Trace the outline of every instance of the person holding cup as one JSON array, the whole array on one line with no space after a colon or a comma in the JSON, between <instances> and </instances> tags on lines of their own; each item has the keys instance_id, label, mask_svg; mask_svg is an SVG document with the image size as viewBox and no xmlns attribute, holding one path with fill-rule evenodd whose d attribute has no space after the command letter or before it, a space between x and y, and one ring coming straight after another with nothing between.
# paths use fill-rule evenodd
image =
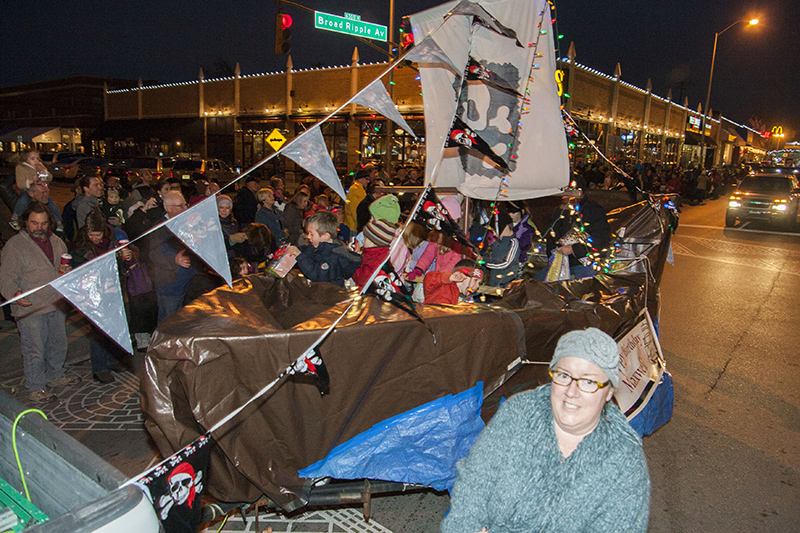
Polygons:
<instances>
[{"instance_id":1,"label":"person holding cup","mask_svg":"<svg viewBox=\"0 0 800 533\"><path fill-rule=\"evenodd\" d=\"M104 216L99 209L94 209L87 216L85 225L79 229L75 239L70 247L71 261L71 267L73 268L113 250L119 246L115 233ZM124 356L122 350L101 331L93 327L89 335L90 341L90 356L94 381L105 384L113 382L114 378L111 371L119 372L125 369L120 361ZM119 271L123 271L135 263L133 246L129 245L116 252Z\"/></svg>"},{"instance_id":2,"label":"person holding cup","mask_svg":"<svg viewBox=\"0 0 800 533\"><path fill-rule=\"evenodd\" d=\"M65 326L66 314L66 305L60 294L47 284L70 269L69 265L60 265L62 255L68 252L64 242L54 234L55 221L47 205L32 202L20 217L22 231L10 238L3 248L0 258L0 293L9 300L33 289L45 287L12 303L11 307L19 332L26 386L31 402L46 403L56 398L48 389L72 385L81 381L77 376L65 375L64 368L68 345Z\"/></svg>"}]
</instances>

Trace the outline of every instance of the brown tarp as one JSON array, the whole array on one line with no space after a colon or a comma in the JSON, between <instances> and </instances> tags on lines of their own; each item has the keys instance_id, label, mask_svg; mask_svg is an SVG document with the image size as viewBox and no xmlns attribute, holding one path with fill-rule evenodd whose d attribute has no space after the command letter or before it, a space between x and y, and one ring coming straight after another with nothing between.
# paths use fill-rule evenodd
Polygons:
<instances>
[{"instance_id":1,"label":"brown tarp","mask_svg":"<svg viewBox=\"0 0 800 533\"><path fill-rule=\"evenodd\" d=\"M650 259L642 273L606 275L575 281L547 284L531 280L517 281L495 305L461 304L455 306L417 305L433 332L399 308L370 296L359 298L320 348L330 375L330 393L322 397L310 378L292 377L251 405L212 436L216 442L207 485L210 495L227 502L249 502L264 494L288 511L305 505L311 483L298 477L297 471L325 457L331 449L384 420L444 396L463 392L482 380L487 395L509 377L509 365L519 358L548 362L562 333L591 325L614 335L631 325L645 305L655 310L656 289L670 238L662 232L664 216L642 202L609 216L614 232L627 224L636 230L625 232L625 239L638 244ZM255 275L213 291L166 319L159 327L151 344L141 385L146 426L165 457L190 443L280 374L342 314L355 294L330 284L309 282L302 275L280 280Z\"/></svg>"}]
</instances>

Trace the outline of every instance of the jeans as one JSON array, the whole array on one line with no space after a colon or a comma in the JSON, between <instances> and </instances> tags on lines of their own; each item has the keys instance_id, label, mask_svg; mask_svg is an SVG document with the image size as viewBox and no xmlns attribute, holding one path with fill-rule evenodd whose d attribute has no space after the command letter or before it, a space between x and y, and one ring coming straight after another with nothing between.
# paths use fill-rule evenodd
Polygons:
<instances>
[{"instance_id":1,"label":"jeans","mask_svg":"<svg viewBox=\"0 0 800 533\"><path fill-rule=\"evenodd\" d=\"M123 358L115 342L108 337L102 332L93 328L89 335L90 339L90 356L92 371L95 374L104 371L108 371L112 366L117 367L121 366L119 359Z\"/></svg>"},{"instance_id":2,"label":"jeans","mask_svg":"<svg viewBox=\"0 0 800 533\"><path fill-rule=\"evenodd\" d=\"M20 337L26 388L31 392L45 389L47 382L57 381L64 377L64 364L67 352L67 338L65 326L66 315L60 311L51 312L17 319L17 325Z\"/></svg>"},{"instance_id":3,"label":"jeans","mask_svg":"<svg viewBox=\"0 0 800 533\"><path fill-rule=\"evenodd\" d=\"M158 309L158 323L160 324L166 317L179 310L183 305L183 295L173 295L163 294L156 288Z\"/></svg>"}]
</instances>

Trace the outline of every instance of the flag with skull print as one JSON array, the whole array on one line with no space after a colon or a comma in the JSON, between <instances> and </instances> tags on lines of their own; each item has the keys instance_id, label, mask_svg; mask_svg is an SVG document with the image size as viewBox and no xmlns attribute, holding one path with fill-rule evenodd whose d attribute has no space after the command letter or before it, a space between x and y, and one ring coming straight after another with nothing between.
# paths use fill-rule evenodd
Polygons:
<instances>
[{"instance_id":1,"label":"flag with skull print","mask_svg":"<svg viewBox=\"0 0 800 533\"><path fill-rule=\"evenodd\" d=\"M506 80L494 72L489 68L470 56L465 71L465 78L468 80L480 81L495 88L517 96L521 96L518 89Z\"/></svg>"},{"instance_id":2,"label":"flag with skull print","mask_svg":"<svg viewBox=\"0 0 800 533\"><path fill-rule=\"evenodd\" d=\"M396 306L408 313L420 321L430 330L432 329L417 311L412 297L403 280L398 276L389 260L386 260L379 268L372 282L365 290L365 292Z\"/></svg>"},{"instance_id":3,"label":"flag with skull print","mask_svg":"<svg viewBox=\"0 0 800 533\"><path fill-rule=\"evenodd\" d=\"M432 188L428 188L423 194L423 198L420 207L417 211L413 221L421 225L430 230L435 230L452 239L462 245L474 249L472 244L441 202Z\"/></svg>"},{"instance_id":4,"label":"flag with skull print","mask_svg":"<svg viewBox=\"0 0 800 533\"><path fill-rule=\"evenodd\" d=\"M150 499L164 528L167 533L188 532L195 533L200 522L201 512L200 494L203 490L210 456L210 448L211 438L209 434L205 434L157 465L139 478L135 483Z\"/></svg>"},{"instance_id":5,"label":"flag with skull print","mask_svg":"<svg viewBox=\"0 0 800 533\"><path fill-rule=\"evenodd\" d=\"M450 130L444 144L445 148L450 148L455 147L474 150L489 158L490 160L503 169L508 169L508 164L504 159L497 155L487 142L483 139L459 117L455 116Z\"/></svg>"},{"instance_id":6,"label":"flag with skull print","mask_svg":"<svg viewBox=\"0 0 800 533\"><path fill-rule=\"evenodd\" d=\"M328 394L330 389L330 379L328 371L317 346L308 350L295 361L288 370L288 375L303 376L311 376L321 395Z\"/></svg>"}]
</instances>

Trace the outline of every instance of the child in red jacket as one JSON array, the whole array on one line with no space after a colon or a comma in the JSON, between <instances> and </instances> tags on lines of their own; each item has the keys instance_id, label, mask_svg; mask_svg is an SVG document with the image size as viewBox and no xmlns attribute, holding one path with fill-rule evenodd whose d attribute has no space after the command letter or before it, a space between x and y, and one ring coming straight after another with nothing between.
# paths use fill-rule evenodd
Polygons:
<instances>
[{"instance_id":1,"label":"child in red jacket","mask_svg":"<svg viewBox=\"0 0 800 533\"><path fill-rule=\"evenodd\" d=\"M483 271L475 265L473 260L463 260L456 264L452 273L433 271L428 272L424 277L423 284L425 299L424 303L434 303L455 305L460 301L474 293L480 285L483 279Z\"/></svg>"}]
</instances>

